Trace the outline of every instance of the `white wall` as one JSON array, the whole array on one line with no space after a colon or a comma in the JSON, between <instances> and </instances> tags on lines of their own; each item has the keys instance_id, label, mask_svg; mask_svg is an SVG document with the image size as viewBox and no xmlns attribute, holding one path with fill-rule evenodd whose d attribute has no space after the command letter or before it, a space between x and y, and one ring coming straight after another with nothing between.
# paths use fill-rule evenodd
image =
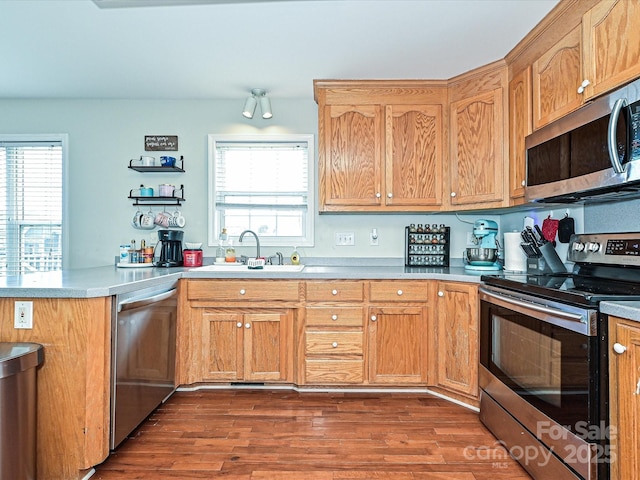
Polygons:
<instances>
[{"instance_id":1,"label":"white wall","mask_svg":"<svg viewBox=\"0 0 640 480\"><path fill-rule=\"evenodd\" d=\"M185 240L206 242L207 220L206 195L207 133L312 133L317 138L317 107L309 91L309 99L272 99L274 118L268 121L257 117L252 120L246 119L239 113L245 99L221 100L0 100L0 133L69 133L68 198L68 227L70 252L67 267L74 268L111 264L118 253L118 246L133 239L155 241L157 233L137 230L129 224L136 209L127 197L131 189L143 184L155 186L161 183L184 184L186 201L181 208L186 218ZM522 219L528 212L517 212L500 215L477 213L457 216L453 214L316 214L315 248L299 248L301 256L360 257L379 257L404 258L404 226L411 223L444 224L452 227L451 257L460 259L466 246L466 237L475 218L488 218L502 223L501 231L522 229ZM185 174L142 174L126 168L130 159L144 154L144 135L179 135L179 155L185 155ZM624 218L608 214L612 207L599 207L591 217L605 219L605 226L638 224L637 216L630 208ZM356 246L335 247L334 234L342 231L355 233ZM576 231L585 231L581 207L570 207L571 214L576 218ZM369 246L369 232L375 227L379 234L379 246ZM540 225L548 211L543 209L533 213ZM277 248L288 256L294 245ZM553 218L560 218L566 209L555 209ZM240 253L253 251L252 244L239 248ZM214 256L214 250L205 247L205 256ZM272 254L276 249L265 249L265 254Z\"/></svg>"}]
</instances>

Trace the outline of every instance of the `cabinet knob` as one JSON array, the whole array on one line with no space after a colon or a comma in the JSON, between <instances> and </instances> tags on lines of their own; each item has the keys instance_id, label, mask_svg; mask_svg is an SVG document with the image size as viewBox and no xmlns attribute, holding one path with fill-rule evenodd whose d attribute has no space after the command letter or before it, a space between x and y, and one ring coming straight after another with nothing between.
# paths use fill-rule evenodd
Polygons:
<instances>
[{"instance_id":1,"label":"cabinet knob","mask_svg":"<svg viewBox=\"0 0 640 480\"><path fill-rule=\"evenodd\" d=\"M613 348L614 352L618 354L622 354L626 352L627 349L628 348L623 345L619 343L614 343Z\"/></svg>"},{"instance_id":2,"label":"cabinet knob","mask_svg":"<svg viewBox=\"0 0 640 480\"><path fill-rule=\"evenodd\" d=\"M245 289L242 289L239 291L240 295L245 295L246 291Z\"/></svg>"},{"instance_id":3,"label":"cabinet knob","mask_svg":"<svg viewBox=\"0 0 640 480\"><path fill-rule=\"evenodd\" d=\"M456 196L456 192L451 192L450 195L451 197L455 197Z\"/></svg>"},{"instance_id":4,"label":"cabinet knob","mask_svg":"<svg viewBox=\"0 0 640 480\"><path fill-rule=\"evenodd\" d=\"M438 293L437 293L439 297L443 297L444 296L444 292L442 291L438 291Z\"/></svg>"},{"instance_id":5,"label":"cabinet knob","mask_svg":"<svg viewBox=\"0 0 640 480\"><path fill-rule=\"evenodd\" d=\"M376 198L381 198L381 194L382 193L378 192L375 194Z\"/></svg>"},{"instance_id":6,"label":"cabinet knob","mask_svg":"<svg viewBox=\"0 0 640 480\"><path fill-rule=\"evenodd\" d=\"M523 180L522 179L521 186L525 187L526 186L526 182L527 181Z\"/></svg>"},{"instance_id":7,"label":"cabinet knob","mask_svg":"<svg viewBox=\"0 0 640 480\"><path fill-rule=\"evenodd\" d=\"M242 328L243 325L242 322L238 322L237 325L238 328Z\"/></svg>"},{"instance_id":8,"label":"cabinet knob","mask_svg":"<svg viewBox=\"0 0 640 480\"><path fill-rule=\"evenodd\" d=\"M403 292L400 288L397 292L398 297L399 296L403 295Z\"/></svg>"},{"instance_id":9,"label":"cabinet knob","mask_svg":"<svg viewBox=\"0 0 640 480\"><path fill-rule=\"evenodd\" d=\"M377 322L377 317L376 315L372 315L371 317L371 321L375 322L376 320Z\"/></svg>"},{"instance_id":10,"label":"cabinet knob","mask_svg":"<svg viewBox=\"0 0 640 480\"><path fill-rule=\"evenodd\" d=\"M393 194L392 193L388 193L387 196L388 198L392 198L393 196Z\"/></svg>"},{"instance_id":11,"label":"cabinet knob","mask_svg":"<svg viewBox=\"0 0 640 480\"><path fill-rule=\"evenodd\" d=\"M338 317L336 314L333 314L331 318L333 321L337 321Z\"/></svg>"},{"instance_id":12,"label":"cabinet knob","mask_svg":"<svg viewBox=\"0 0 640 480\"><path fill-rule=\"evenodd\" d=\"M590 81L588 79L584 79L577 91L580 94L582 94L587 86L590 85Z\"/></svg>"},{"instance_id":13,"label":"cabinet knob","mask_svg":"<svg viewBox=\"0 0 640 480\"><path fill-rule=\"evenodd\" d=\"M247 329L251 328L251 324L250 323L246 323L245 326L246 330Z\"/></svg>"},{"instance_id":14,"label":"cabinet knob","mask_svg":"<svg viewBox=\"0 0 640 480\"><path fill-rule=\"evenodd\" d=\"M333 289L331 293L333 294L331 295L337 295L338 293L339 292L335 289Z\"/></svg>"},{"instance_id":15,"label":"cabinet knob","mask_svg":"<svg viewBox=\"0 0 640 480\"><path fill-rule=\"evenodd\" d=\"M337 342L333 342L332 345L333 348L337 348L338 347L338 343Z\"/></svg>"}]
</instances>

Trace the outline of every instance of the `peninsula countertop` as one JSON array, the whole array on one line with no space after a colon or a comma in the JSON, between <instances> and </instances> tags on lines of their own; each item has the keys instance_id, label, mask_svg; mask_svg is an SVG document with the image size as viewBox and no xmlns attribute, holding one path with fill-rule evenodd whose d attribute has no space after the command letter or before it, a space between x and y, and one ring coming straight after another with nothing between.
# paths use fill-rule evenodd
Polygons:
<instances>
[{"instance_id":1,"label":"peninsula countertop","mask_svg":"<svg viewBox=\"0 0 640 480\"><path fill-rule=\"evenodd\" d=\"M467 272L462 264L445 267L406 267L396 259L338 259L316 259L307 264L300 272L278 272L257 270L232 272L217 272L206 269L178 267L174 268L155 267L139 268L119 268L114 265L89 268L36 273L0 278L0 297L9 298L86 298L110 296L169 283L176 282L181 278L199 279L214 278L297 279L307 280L322 279L385 279L412 280L425 279L479 283L482 272L472 273ZM211 261L205 261L205 265L211 265Z\"/></svg>"}]
</instances>

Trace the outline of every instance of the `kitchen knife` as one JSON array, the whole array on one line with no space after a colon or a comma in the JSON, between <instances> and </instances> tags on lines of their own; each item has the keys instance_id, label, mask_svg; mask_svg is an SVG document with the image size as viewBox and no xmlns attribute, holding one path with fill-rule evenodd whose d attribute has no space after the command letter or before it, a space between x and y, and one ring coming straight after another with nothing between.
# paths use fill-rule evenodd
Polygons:
<instances>
[{"instance_id":1,"label":"kitchen knife","mask_svg":"<svg viewBox=\"0 0 640 480\"><path fill-rule=\"evenodd\" d=\"M544 245L544 244L548 243L548 242L544 236L542 231L538 225L534 225L534 227L540 239L540 245Z\"/></svg>"},{"instance_id":2,"label":"kitchen knife","mask_svg":"<svg viewBox=\"0 0 640 480\"><path fill-rule=\"evenodd\" d=\"M527 226L523 232L524 237L523 237L527 243L531 245L532 248L535 253L535 256L538 257L542 255L538 247L538 243L536 239L532 229L530 229L532 228Z\"/></svg>"}]
</instances>

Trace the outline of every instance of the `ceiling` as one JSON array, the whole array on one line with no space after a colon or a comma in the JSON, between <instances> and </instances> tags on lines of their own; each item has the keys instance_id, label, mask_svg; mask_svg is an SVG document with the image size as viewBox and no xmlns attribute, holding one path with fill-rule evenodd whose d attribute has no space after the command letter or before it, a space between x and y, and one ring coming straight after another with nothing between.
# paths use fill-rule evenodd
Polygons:
<instances>
[{"instance_id":1,"label":"ceiling","mask_svg":"<svg viewBox=\"0 0 640 480\"><path fill-rule=\"evenodd\" d=\"M284 1L158 0L0 0L0 57L4 66L0 75L0 98L79 98L208 99L246 97L252 88L264 88L272 98L312 98L314 79L446 79L504 57L559 1L553 0L292 0ZM121 4L142 4L146 6L117 8Z\"/></svg>"}]
</instances>

